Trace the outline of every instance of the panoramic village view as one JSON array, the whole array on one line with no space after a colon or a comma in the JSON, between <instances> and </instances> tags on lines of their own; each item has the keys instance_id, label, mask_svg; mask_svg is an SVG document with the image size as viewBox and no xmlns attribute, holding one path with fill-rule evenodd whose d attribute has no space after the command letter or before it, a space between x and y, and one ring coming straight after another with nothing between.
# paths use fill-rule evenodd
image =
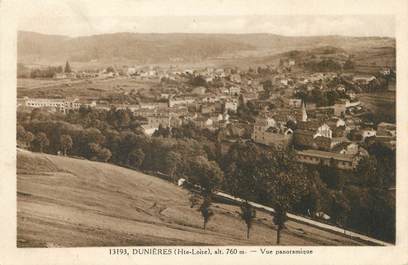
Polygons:
<instances>
[{"instance_id":1,"label":"panoramic village view","mask_svg":"<svg viewBox=\"0 0 408 265\"><path fill-rule=\"evenodd\" d=\"M20 31L18 36L17 95L17 246L22 247L46 247L170 245L385 245L395 243L396 141L395 93L396 88L395 39L387 37L351 37L339 36L291 37L269 34L148 34L126 33L103 34L83 37L69 37Z\"/></svg>"}]
</instances>

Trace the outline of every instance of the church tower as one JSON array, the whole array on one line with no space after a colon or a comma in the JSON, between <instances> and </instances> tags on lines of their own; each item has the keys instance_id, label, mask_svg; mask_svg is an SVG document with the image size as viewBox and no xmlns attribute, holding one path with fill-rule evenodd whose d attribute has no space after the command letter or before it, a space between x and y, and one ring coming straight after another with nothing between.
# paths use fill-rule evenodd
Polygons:
<instances>
[{"instance_id":1,"label":"church tower","mask_svg":"<svg viewBox=\"0 0 408 265\"><path fill-rule=\"evenodd\" d=\"M303 100L302 101L302 121L305 122L307 121L307 114L305 104Z\"/></svg>"}]
</instances>

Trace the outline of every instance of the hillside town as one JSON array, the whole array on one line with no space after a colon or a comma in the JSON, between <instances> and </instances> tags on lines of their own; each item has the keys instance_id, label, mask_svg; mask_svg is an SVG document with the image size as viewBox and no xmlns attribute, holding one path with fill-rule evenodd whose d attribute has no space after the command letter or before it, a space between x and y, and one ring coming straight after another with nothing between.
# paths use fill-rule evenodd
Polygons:
<instances>
[{"instance_id":1,"label":"hillside town","mask_svg":"<svg viewBox=\"0 0 408 265\"><path fill-rule=\"evenodd\" d=\"M202 230L212 225L211 217L219 212L219 208L232 204L237 209L231 214L232 221L241 220L246 230L245 239L250 241L252 224L264 221L256 217L256 211L274 215L268 228L276 231L276 244L280 244L281 234L289 217L297 222L320 228L329 227L331 232L352 235L375 244L384 245L395 240L396 149L397 135L395 108L396 80L395 57L392 47L363 48L362 53L333 46L318 46L307 49L292 50L270 56L254 58L247 57L249 61L221 59L218 63L187 63L172 60L163 64L130 63L126 60L106 61L95 59L88 61L65 60L48 64L17 64L17 150L20 155L18 168L31 167L34 160L26 161L27 157L41 157L45 154L53 159L85 165L93 166L94 161L109 163L110 167L146 175L146 180L159 178L173 188L157 190L160 194L186 192L182 203L174 206L178 215L187 216L201 215ZM148 196L147 203L130 197L131 204L154 205L142 211L161 219L162 215L154 210L169 208L164 202ZM118 181L115 176L94 173L96 179L89 179L89 175L80 173L76 179L88 180L91 186L104 176L113 182ZM151 188L130 187L125 191L132 194L147 192ZM235 233L240 229L226 225L221 229L229 229ZM201 225L195 220L189 227L196 229ZM108 191L116 194L116 188L108 187ZM34 166L42 170L42 162ZM95 188L96 195L104 191ZM91 199L92 203L99 203L99 199ZM134 212L133 206L125 210ZM64 177L63 182L73 181ZM220 206L215 203L227 203Z\"/></svg>"},{"instance_id":2,"label":"hillside town","mask_svg":"<svg viewBox=\"0 0 408 265\"><path fill-rule=\"evenodd\" d=\"M359 100L359 94L366 91L384 90L391 89L388 83L395 82L395 71L389 67L373 75L354 74L351 70L342 72L320 72L302 71L294 59L281 59L279 65L243 70L234 67L193 69L180 69L153 67L143 68L131 67L116 69L112 67L97 71L73 71L67 61L64 72L61 68L56 70L51 79L64 80L68 83L77 80L86 80L90 81L103 79L154 80L161 84L158 89L148 93L121 91L122 99L108 100L96 96L84 97L74 95L63 98L44 98L22 97L17 99L18 110L23 112L35 109L66 114L88 108L109 111L110 109L131 111L140 121L140 126L145 134L150 136L159 130L168 130L170 135L173 129L186 124L193 124L196 128L215 132L225 154L232 144L239 141L251 141L263 147L295 148L298 162L313 165L322 164L342 170L355 170L360 159L369 155L365 148L367 142L380 142L392 150L396 148L396 123L381 121L375 122L366 118L370 112ZM31 74L39 75L38 71Z\"/></svg>"},{"instance_id":3,"label":"hillside town","mask_svg":"<svg viewBox=\"0 0 408 265\"><path fill-rule=\"evenodd\" d=\"M404 116L401 120L401 92L404 88L400 73L404 70L401 33L404 25L404 13L396 3L338 3L286 3L219 1L208 2L140 1L100 2L85 0L79 2L42 0L42 4L21 5L16 23L5 23L4 58L0 71L6 78L4 85L4 131L15 125L15 138L3 137L7 180L16 178L11 190L15 227L11 234L12 247L23 248L108 248L105 254L113 258L138 259L140 255L173 257L178 260L191 256L216 260L227 256L269 262L271 257L301 261L308 257L323 263L331 254L313 246L388 246L369 255L361 255L361 262L388 260L401 252L401 193L401 154Z\"/></svg>"}]
</instances>

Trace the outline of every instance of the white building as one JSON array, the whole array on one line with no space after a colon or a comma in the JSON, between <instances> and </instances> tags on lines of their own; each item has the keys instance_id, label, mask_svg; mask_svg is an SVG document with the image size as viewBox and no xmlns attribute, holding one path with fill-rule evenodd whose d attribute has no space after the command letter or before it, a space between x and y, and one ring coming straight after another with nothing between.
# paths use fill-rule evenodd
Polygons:
<instances>
[{"instance_id":1,"label":"white building","mask_svg":"<svg viewBox=\"0 0 408 265\"><path fill-rule=\"evenodd\" d=\"M325 123L318 127L313 137L314 138L318 137L319 136L330 138L332 138L332 131L329 126Z\"/></svg>"},{"instance_id":2,"label":"white building","mask_svg":"<svg viewBox=\"0 0 408 265\"><path fill-rule=\"evenodd\" d=\"M187 105L191 104L195 102L195 100L194 98L186 97L182 97L178 98L175 97L171 98L170 97L168 104L169 107L173 107L179 105Z\"/></svg>"},{"instance_id":3,"label":"white building","mask_svg":"<svg viewBox=\"0 0 408 265\"><path fill-rule=\"evenodd\" d=\"M136 68L132 67L129 67L127 70L127 75L132 75L136 73L137 72Z\"/></svg>"},{"instance_id":4,"label":"white building","mask_svg":"<svg viewBox=\"0 0 408 265\"><path fill-rule=\"evenodd\" d=\"M236 100L227 100L224 104L224 110L227 111L231 111L236 112L238 107L238 101Z\"/></svg>"},{"instance_id":5,"label":"white building","mask_svg":"<svg viewBox=\"0 0 408 265\"><path fill-rule=\"evenodd\" d=\"M282 146L286 146L292 141L293 131L287 127L278 126L274 119L265 117L266 118L258 118L255 123L253 132L251 138L254 142L262 144L269 146L273 145Z\"/></svg>"},{"instance_id":6,"label":"white building","mask_svg":"<svg viewBox=\"0 0 408 265\"><path fill-rule=\"evenodd\" d=\"M239 95L241 91L241 88L237 86L232 86L230 87L225 91L229 94L232 95Z\"/></svg>"},{"instance_id":7,"label":"white building","mask_svg":"<svg viewBox=\"0 0 408 265\"><path fill-rule=\"evenodd\" d=\"M371 128L367 129L362 129L360 132L360 133L362 137L362 141L364 141L366 138L376 136L376 130L375 130Z\"/></svg>"},{"instance_id":8,"label":"white building","mask_svg":"<svg viewBox=\"0 0 408 265\"><path fill-rule=\"evenodd\" d=\"M77 110L80 108L81 104L77 99L72 100L60 99L38 98L31 98L25 97L22 101L20 100L22 102L22 106L23 106L31 108L46 108L51 110L52 111L56 111L65 113L70 110Z\"/></svg>"}]
</instances>

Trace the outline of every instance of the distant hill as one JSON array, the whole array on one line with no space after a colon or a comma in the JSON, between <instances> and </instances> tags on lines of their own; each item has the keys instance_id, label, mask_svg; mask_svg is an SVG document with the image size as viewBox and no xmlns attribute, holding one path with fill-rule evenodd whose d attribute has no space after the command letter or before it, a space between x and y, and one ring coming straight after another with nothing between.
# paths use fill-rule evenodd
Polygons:
<instances>
[{"instance_id":1,"label":"distant hill","mask_svg":"<svg viewBox=\"0 0 408 265\"><path fill-rule=\"evenodd\" d=\"M17 247L131 246L158 245L274 245L276 241L276 232L270 215L259 211L253 226L250 239L246 239L244 222L239 218L239 207L218 203L213 204L215 215L209 222L205 231L202 228L202 219L198 210L189 206L188 191L159 178L110 164L24 151L17 151ZM282 245L358 245L362 243L342 235L329 232L289 220L281 238Z\"/></svg>"},{"instance_id":2,"label":"distant hill","mask_svg":"<svg viewBox=\"0 0 408 265\"><path fill-rule=\"evenodd\" d=\"M67 59L71 61L84 62L95 60L104 62L115 61L133 61L141 63L193 61L219 56L223 54L234 53L239 51L255 49L248 44L238 42L221 37L203 34L143 34L121 33L97 35L86 37L71 38L58 36L44 35L36 33L19 32L18 37L18 53L20 61L33 60L63 61Z\"/></svg>"},{"instance_id":3,"label":"distant hill","mask_svg":"<svg viewBox=\"0 0 408 265\"><path fill-rule=\"evenodd\" d=\"M29 63L62 63L67 59L73 62L89 62L94 61L107 63L118 62L131 62L144 64L153 63L184 63L199 62L224 58L232 58L261 57L294 50L315 49L324 46L348 51L363 50L368 48L395 47L395 39L379 37L314 36L310 37L292 37L269 34L184 34L180 33L166 34L116 33L71 38L57 35L47 35L31 32L19 31L18 36L18 62Z\"/></svg>"}]
</instances>

